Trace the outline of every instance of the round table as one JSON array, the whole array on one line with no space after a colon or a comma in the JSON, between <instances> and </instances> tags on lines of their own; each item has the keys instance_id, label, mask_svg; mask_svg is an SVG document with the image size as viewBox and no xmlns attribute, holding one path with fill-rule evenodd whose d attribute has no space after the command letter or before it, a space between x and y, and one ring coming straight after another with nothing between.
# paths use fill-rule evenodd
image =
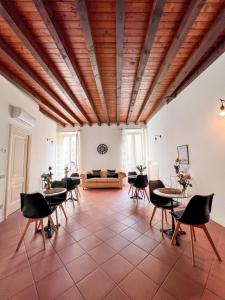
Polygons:
<instances>
[{"instance_id":1,"label":"round table","mask_svg":"<svg viewBox=\"0 0 225 300\"><path fill-rule=\"evenodd\" d=\"M52 189L47 189L43 191L43 193L45 197L47 202L48 202L48 198L52 197L57 196L59 195L67 192L67 189L65 188L50 188ZM46 234L47 238L51 238L52 236L52 229L49 219L46 227L45 225L45 229L44 227Z\"/></svg>"},{"instance_id":2,"label":"round table","mask_svg":"<svg viewBox=\"0 0 225 300\"><path fill-rule=\"evenodd\" d=\"M172 200L175 198L175 199L182 198L190 198L191 196L191 194L187 192L183 193L184 192L178 193L165 193L161 191L160 192L161 188L153 190L153 193L161 197L162 197L166 198L171 199L171 209L172 213L174 211L173 202ZM173 215L171 215L172 219L172 228L167 229L163 230L164 233L171 238L175 230L175 223ZM178 242L179 234L177 234L176 241L176 245L179 245L179 240ZM186 232L182 231L180 231L180 234L186 234ZM171 187L171 191L175 189L172 189Z\"/></svg>"},{"instance_id":3,"label":"round table","mask_svg":"<svg viewBox=\"0 0 225 300\"><path fill-rule=\"evenodd\" d=\"M65 193L67 190L64 188L50 188L52 189L47 189L43 191L44 196L46 197L50 197L59 195Z\"/></svg>"}]
</instances>

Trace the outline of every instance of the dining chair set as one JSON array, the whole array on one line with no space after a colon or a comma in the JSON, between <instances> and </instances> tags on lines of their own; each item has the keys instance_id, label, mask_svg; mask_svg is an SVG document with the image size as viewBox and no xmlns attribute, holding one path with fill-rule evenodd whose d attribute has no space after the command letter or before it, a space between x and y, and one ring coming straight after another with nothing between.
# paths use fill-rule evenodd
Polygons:
<instances>
[{"instance_id":1,"label":"dining chair set","mask_svg":"<svg viewBox=\"0 0 225 300\"><path fill-rule=\"evenodd\" d=\"M170 198L159 195L155 191L165 188L164 183L160 180L150 180L149 183L147 178L147 184L149 187L149 197L147 197L149 201L153 206L153 211L149 223L152 227L152 222L155 215L157 209L161 209L161 228L162 238L164 238L165 233L170 235L172 245L179 244L177 241L178 236L185 233L182 229L182 224L189 226L190 230L191 241L192 257L192 265L195 267L196 263L194 245L197 241L196 233L194 228L198 228L203 230L213 250L219 261L221 261L221 257L218 251L206 226L206 225L210 220L210 216L214 194L206 195L207 196L197 195L193 196L185 208L179 211L178 208L181 204L178 200L173 199L172 194ZM129 195L132 191L133 198L140 199L140 194L138 189L139 181L135 182L140 175L134 174L137 172L128 172L128 183L130 184ZM168 230L164 230L164 220L167 224L167 212L170 212L172 219L172 228ZM141 177L145 179L144 184L143 184L145 192L147 195L146 188L146 177ZM137 176L135 179L135 175Z\"/></svg>"},{"instance_id":2,"label":"dining chair set","mask_svg":"<svg viewBox=\"0 0 225 300\"><path fill-rule=\"evenodd\" d=\"M71 175L71 178L64 178L61 180L51 182L53 183L51 188L54 193L46 193L45 196L40 193L35 193L29 194L21 193L21 210L24 217L28 220L24 229L17 245L16 251L18 251L29 227L30 223L35 223L35 233L40 231L42 235L44 250L45 248L45 233L52 229L55 232L57 232L59 226L58 215L58 209L60 208L67 222L68 218L65 209L63 205L68 201L71 200L74 207L74 201L78 201L80 194L78 187L80 183L79 174L75 173ZM43 221L46 217L48 220L48 224L45 228ZM53 213L55 213L56 222L54 223L52 216ZM72 196L74 191L76 198ZM56 192L59 190L61 192Z\"/></svg>"}]
</instances>

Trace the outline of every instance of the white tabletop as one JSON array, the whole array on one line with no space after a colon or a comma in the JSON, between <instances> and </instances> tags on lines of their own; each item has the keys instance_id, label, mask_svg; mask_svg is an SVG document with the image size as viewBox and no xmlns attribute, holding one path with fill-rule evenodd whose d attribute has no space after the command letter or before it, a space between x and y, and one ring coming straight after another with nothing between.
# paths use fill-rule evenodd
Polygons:
<instances>
[{"instance_id":1,"label":"white tabletop","mask_svg":"<svg viewBox=\"0 0 225 300\"><path fill-rule=\"evenodd\" d=\"M159 196L161 196L167 198L187 198L191 197L191 194L187 192L186 193L176 194L167 194L162 192L161 193L159 189L156 189L152 192L155 194Z\"/></svg>"},{"instance_id":2,"label":"white tabletop","mask_svg":"<svg viewBox=\"0 0 225 300\"><path fill-rule=\"evenodd\" d=\"M82 178L81 177L69 177L73 180L77 180Z\"/></svg>"}]
</instances>

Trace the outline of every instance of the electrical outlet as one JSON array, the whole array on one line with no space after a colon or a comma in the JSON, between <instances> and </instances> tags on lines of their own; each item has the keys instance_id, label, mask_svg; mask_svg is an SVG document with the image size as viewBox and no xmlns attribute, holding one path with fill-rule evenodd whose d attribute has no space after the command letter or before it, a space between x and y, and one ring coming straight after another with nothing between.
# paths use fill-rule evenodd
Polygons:
<instances>
[{"instance_id":1,"label":"electrical outlet","mask_svg":"<svg viewBox=\"0 0 225 300\"><path fill-rule=\"evenodd\" d=\"M0 179L4 179L5 177L5 175L0 175Z\"/></svg>"}]
</instances>

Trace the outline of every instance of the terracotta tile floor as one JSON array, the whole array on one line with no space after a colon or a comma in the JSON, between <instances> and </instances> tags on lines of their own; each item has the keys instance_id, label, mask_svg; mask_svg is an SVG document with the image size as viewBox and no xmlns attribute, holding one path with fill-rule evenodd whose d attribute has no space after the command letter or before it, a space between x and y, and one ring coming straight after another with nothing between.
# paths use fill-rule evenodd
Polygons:
<instances>
[{"instance_id":1,"label":"terracotta tile floor","mask_svg":"<svg viewBox=\"0 0 225 300\"><path fill-rule=\"evenodd\" d=\"M196 230L197 240L195 244L195 250L197 266L193 268L191 264L191 253L189 229L183 226L187 233L182 238L180 247L170 245L170 240L166 237L162 239L160 231L160 212L155 215L152 228L148 224L152 209L152 205L140 200L138 206L127 194L128 190L126 186L123 190L91 190L81 191L81 198L74 209L71 202L66 203L68 218L67 224L60 212L60 228L47 243L46 251L42 250L42 242L40 234L34 234L34 226L30 228L18 253L15 253L16 244L25 222L20 211L13 214L4 222L0 224L0 299L15 299L26 300L41 299L45 300L52 299L68 300L73 299L112 299L116 300L131 299L143 300L150 299L159 299L163 300L178 299L184 300L197 299L211 300L216 299L225 299L225 229L214 222L208 223L208 228L224 261L218 262L206 238L200 230Z\"/></svg>"}]
</instances>

